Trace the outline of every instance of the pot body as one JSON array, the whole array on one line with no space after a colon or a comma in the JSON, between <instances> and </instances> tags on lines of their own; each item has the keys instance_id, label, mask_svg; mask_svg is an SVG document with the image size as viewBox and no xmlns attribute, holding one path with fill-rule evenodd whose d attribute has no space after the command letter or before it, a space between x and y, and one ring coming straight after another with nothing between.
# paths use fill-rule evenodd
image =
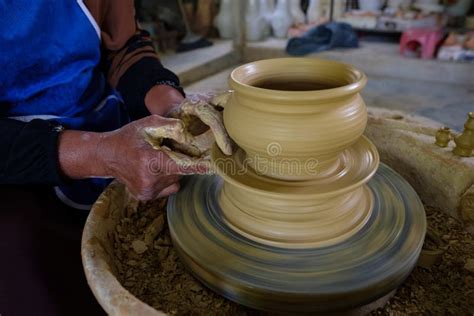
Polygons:
<instances>
[{"instance_id":1,"label":"pot body","mask_svg":"<svg viewBox=\"0 0 474 316\"><path fill-rule=\"evenodd\" d=\"M441 147L447 147L449 142L451 139L451 133L449 128L444 127L437 131L435 135L436 140L435 144Z\"/></svg>"},{"instance_id":2,"label":"pot body","mask_svg":"<svg viewBox=\"0 0 474 316\"><path fill-rule=\"evenodd\" d=\"M240 67L232 72L229 85L235 90L224 111L224 122L229 135L246 153L249 165L260 173L274 178L295 180L313 178L332 172L338 162L341 152L356 142L364 131L367 120L367 109L359 93L366 83L366 78L364 74L351 66L336 62L311 58L282 58L254 62ZM309 162L313 165L311 174L301 167Z\"/></svg>"}]
</instances>

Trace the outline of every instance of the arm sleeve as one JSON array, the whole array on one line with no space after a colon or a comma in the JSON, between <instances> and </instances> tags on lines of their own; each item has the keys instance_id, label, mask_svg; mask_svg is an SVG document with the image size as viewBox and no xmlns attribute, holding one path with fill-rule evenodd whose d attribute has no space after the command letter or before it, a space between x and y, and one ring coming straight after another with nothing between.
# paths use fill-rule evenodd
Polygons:
<instances>
[{"instance_id":1,"label":"arm sleeve","mask_svg":"<svg viewBox=\"0 0 474 316\"><path fill-rule=\"evenodd\" d=\"M99 26L101 33L103 57L103 65L110 85L121 94L134 120L149 115L144 102L146 93L157 83L167 84L176 88L184 95L177 76L162 65L155 51L148 33L138 28L135 18L135 12L133 0L86 0L85 3Z\"/></svg>"},{"instance_id":2,"label":"arm sleeve","mask_svg":"<svg viewBox=\"0 0 474 316\"><path fill-rule=\"evenodd\" d=\"M37 119L27 123L9 119L1 119L0 120L0 155L0 184L51 184L56 185L62 183L63 181L60 171L58 157L58 142L59 132L58 125L52 122Z\"/></svg>"}]
</instances>

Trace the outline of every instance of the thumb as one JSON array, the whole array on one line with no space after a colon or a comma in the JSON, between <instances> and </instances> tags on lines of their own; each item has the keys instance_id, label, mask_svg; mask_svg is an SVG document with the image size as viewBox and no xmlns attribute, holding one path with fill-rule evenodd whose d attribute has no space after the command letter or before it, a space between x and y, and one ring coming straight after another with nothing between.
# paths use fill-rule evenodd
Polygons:
<instances>
[{"instance_id":1,"label":"thumb","mask_svg":"<svg viewBox=\"0 0 474 316\"><path fill-rule=\"evenodd\" d=\"M189 136L186 130L184 122L178 119L169 118L165 118L157 115L151 115L145 119L140 127L143 131L145 135L153 139L160 139L167 138L172 139L180 143L184 143L188 141Z\"/></svg>"}]
</instances>

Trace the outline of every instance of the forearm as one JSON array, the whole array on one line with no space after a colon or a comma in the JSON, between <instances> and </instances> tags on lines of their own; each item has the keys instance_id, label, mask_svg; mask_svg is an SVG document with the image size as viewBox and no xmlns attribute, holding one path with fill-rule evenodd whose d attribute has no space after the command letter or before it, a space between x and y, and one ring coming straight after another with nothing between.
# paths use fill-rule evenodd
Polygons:
<instances>
[{"instance_id":1,"label":"forearm","mask_svg":"<svg viewBox=\"0 0 474 316\"><path fill-rule=\"evenodd\" d=\"M82 179L92 177L110 177L103 162L107 153L106 148L101 148L100 143L104 134L71 130L59 131L54 123L42 120L34 120L30 122L23 122L11 119L0 119L0 166L0 184L51 184L56 185L68 179Z\"/></svg>"},{"instance_id":2,"label":"forearm","mask_svg":"<svg viewBox=\"0 0 474 316\"><path fill-rule=\"evenodd\" d=\"M103 167L102 156L98 155L100 148L101 134L92 132L87 132L70 130L66 130L60 134L58 145L58 158L60 170L67 178L76 179L81 179L93 177L106 177L110 176Z\"/></svg>"}]
</instances>

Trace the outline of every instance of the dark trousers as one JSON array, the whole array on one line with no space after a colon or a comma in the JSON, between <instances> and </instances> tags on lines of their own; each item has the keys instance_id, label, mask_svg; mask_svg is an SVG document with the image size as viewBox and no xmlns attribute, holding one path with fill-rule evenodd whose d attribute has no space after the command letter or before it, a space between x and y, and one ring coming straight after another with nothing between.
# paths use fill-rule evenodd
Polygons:
<instances>
[{"instance_id":1,"label":"dark trousers","mask_svg":"<svg viewBox=\"0 0 474 316\"><path fill-rule=\"evenodd\" d=\"M54 197L51 188L41 187L26 187L0 186L0 316L19 315L101 315L105 314L95 299L87 284L81 263L80 250L81 234L88 212L75 210L65 206Z\"/></svg>"}]
</instances>

